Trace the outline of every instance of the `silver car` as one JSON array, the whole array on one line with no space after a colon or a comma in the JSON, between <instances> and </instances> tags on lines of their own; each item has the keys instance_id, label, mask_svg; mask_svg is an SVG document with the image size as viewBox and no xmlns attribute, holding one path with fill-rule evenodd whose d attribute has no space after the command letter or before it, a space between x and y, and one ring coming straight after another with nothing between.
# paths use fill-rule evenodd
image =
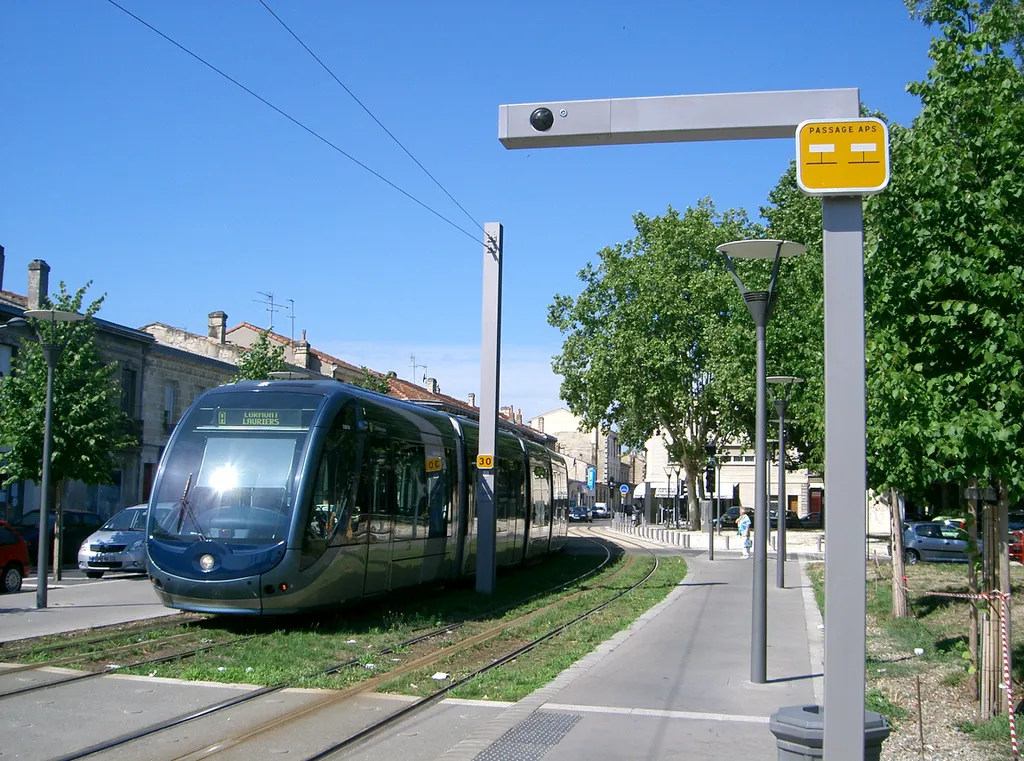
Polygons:
<instances>
[{"instance_id":1,"label":"silver car","mask_svg":"<svg viewBox=\"0 0 1024 761\"><path fill-rule=\"evenodd\" d=\"M904 553L907 564L915 564L920 560L946 562L967 562L968 535L963 529L940 522L928 522L908 525L905 530L904 541Z\"/></svg>"},{"instance_id":2,"label":"silver car","mask_svg":"<svg viewBox=\"0 0 1024 761\"><path fill-rule=\"evenodd\" d=\"M101 578L106 571L125 571L145 573L144 545L146 533L147 504L140 504L125 509L111 517L101 528L89 536L82 544L78 554L78 565L88 578Z\"/></svg>"}]
</instances>

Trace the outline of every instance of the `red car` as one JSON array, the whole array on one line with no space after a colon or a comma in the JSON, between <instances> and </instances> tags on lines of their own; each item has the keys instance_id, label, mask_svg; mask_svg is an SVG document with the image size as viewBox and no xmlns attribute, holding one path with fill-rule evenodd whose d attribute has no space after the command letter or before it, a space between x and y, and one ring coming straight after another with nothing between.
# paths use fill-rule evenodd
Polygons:
<instances>
[{"instance_id":1,"label":"red car","mask_svg":"<svg viewBox=\"0 0 1024 761\"><path fill-rule=\"evenodd\" d=\"M0 593L15 593L21 590L23 577L32 571L27 545L23 538L5 521L0 520L0 570Z\"/></svg>"}]
</instances>

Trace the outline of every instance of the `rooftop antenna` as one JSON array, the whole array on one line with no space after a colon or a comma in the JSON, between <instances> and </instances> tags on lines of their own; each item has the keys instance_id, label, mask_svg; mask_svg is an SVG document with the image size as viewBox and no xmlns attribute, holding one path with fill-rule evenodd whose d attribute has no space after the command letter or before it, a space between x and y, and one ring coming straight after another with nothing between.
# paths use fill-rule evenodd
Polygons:
<instances>
[{"instance_id":1,"label":"rooftop antenna","mask_svg":"<svg viewBox=\"0 0 1024 761\"><path fill-rule=\"evenodd\" d=\"M257 299L252 301L268 306L266 311L270 312L268 331L273 331L274 326L273 322L274 318L274 312L281 311L286 307L280 304L275 304L275 294L271 292L257 292L259 296L264 296L264 300Z\"/></svg>"},{"instance_id":2,"label":"rooftop antenna","mask_svg":"<svg viewBox=\"0 0 1024 761\"><path fill-rule=\"evenodd\" d=\"M413 370L413 377L414 383L417 372L417 368L423 368L424 372L420 383L424 383L426 380L426 372L427 366L424 364L417 364L415 354L410 354L410 359Z\"/></svg>"},{"instance_id":3,"label":"rooftop antenna","mask_svg":"<svg viewBox=\"0 0 1024 761\"><path fill-rule=\"evenodd\" d=\"M290 333L290 339L294 342L294 327L295 321L294 300L290 298L286 300L289 302L289 316L291 324Z\"/></svg>"}]
</instances>

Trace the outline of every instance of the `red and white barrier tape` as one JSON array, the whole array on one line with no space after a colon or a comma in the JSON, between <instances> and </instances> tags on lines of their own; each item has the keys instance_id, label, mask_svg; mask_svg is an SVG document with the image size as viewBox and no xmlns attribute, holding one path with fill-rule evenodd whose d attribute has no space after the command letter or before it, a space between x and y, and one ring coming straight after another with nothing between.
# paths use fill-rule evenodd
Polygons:
<instances>
[{"instance_id":1,"label":"red and white barrier tape","mask_svg":"<svg viewBox=\"0 0 1024 761\"><path fill-rule=\"evenodd\" d=\"M1012 756L1015 761L1019 760L1019 753L1016 733L1012 681L1010 672L1009 653L1009 645L1006 622L1010 613L1009 606L1010 594L999 591L991 591L986 593L972 594L911 590L906 585L907 577L903 576L903 589L909 593L923 594L961 599L984 600L991 600L998 599L1000 603L1000 624L1003 672L1003 687L1006 693L1007 703L1007 711L1012 749Z\"/></svg>"}]
</instances>

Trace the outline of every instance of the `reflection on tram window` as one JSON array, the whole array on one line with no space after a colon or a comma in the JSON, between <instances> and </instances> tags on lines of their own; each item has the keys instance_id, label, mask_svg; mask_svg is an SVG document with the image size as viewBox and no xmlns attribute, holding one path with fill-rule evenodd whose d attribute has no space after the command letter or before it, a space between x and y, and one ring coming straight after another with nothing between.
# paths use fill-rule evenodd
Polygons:
<instances>
[{"instance_id":1,"label":"reflection on tram window","mask_svg":"<svg viewBox=\"0 0 1024 761\"><path fill-rule=\"evenodd\" d=\"M407 540L426 537L427 519L427 494L424 446L420 443L396 441L393 444L395 468L396 498L396 512L394 532L394 540Z\"/></svg>"},{"instance_id":2,"label":"reflection on tram window","mask_svg":"<svg viewBox=\"0 0 1024 761\"><path fill-rule=\"evenodd\" d=\"M363 464L357 499L357 512L360 520L355 534L359 540L373 543L390 542L393 511L393 487L390 483L393 479L393 472L390 463L389 443L386 438L374 436L367 440L363 460Z\"/></svg>"},{"instance_id":3,"label":"reflection on tram window","mask_svg":"<svg viewBox=\"0 0 1024 761\"><path fill-rule=\"evenodd\" d=\"M533 505L532 522L533 527L546 529L551 519L551 488L549 478L548 464L546 458L542 458L535 453L531 451L530 463L532 470L532 501Z\"/></svg>"},{"instance_id":4,"label":"reflection on tram window","mask_svg":"<svg viewBox=\"0 0 1024 761\"><path fill-rule=\"evenodd\" d=\"M358 464L358 435L356 431L354 408L350 405L339 413L325 441L318 468L312 501L306 520L306 526L303 536L303 568L324 553L328 545L350 544L356 542L358 518L352 515Z\"/></svg>"}]
</instances>

